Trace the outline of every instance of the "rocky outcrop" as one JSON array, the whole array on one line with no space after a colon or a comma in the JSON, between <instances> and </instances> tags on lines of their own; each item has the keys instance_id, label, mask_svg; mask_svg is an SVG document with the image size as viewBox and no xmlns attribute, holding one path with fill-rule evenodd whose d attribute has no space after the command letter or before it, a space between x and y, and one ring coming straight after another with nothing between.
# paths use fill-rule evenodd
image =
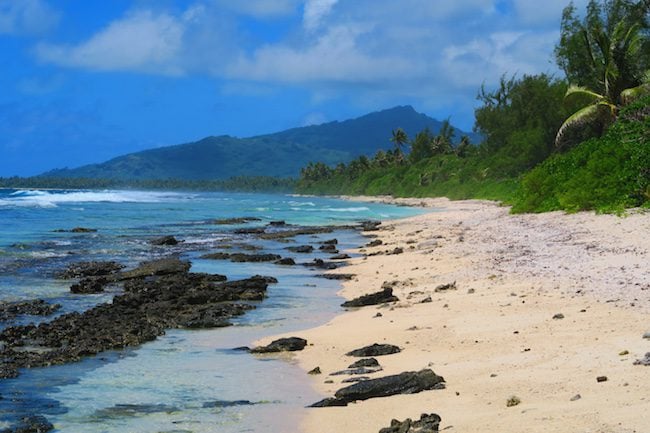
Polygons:
<instances>
[{"instance_id":1,"label":"rocky outcrop","mask_svg":"<svg viewBox=\"0 0 650 433\"><path fill-rule=\"evenodd\" d=\"M382 224L381 221L364 221L360 223L360 227L362 231L367 231L365 232L372 231L377 231L379 230L379 226Z\"/></svg>"},{"instance_id":2,"label":"rocky outcrop","mask_svg":"<svg viewBox=\"0 0 650 433\"><path fill-rule=\"evenodd\" d=\"M378 361L374 358L365 358L357 361L356 361L347 367L353 369L351 368L370 367L379 367L380 365Z\"/></svg>"},{"instance_id":3,"label":"rocky outcrop","mask_svg":"<svg viewBox=\"0 0 650 433\"><path fill-rule=\"evenodd\" d=\"M393 288L387 287L381 291L369 294L363 295L359 297L341 304L342 307L360 307L381 304L391 302L396 302L400 300L397 297L393 295Z\"/></svg>"},{"instance_id":4,"label":"rocky outcrop","mask_svg":"<svg viewBox=\"0 0 650 433\"><path fill-rule=\"evenodd\" d=\"M0 322L11 320L21 315L42 316L47 316L52 314L61 308L61 304L50 304L43 300L38 299L36 300L4 303L0 303Z\"/></svg>"},{"instance_id":5,"label":"rocky outcrop","mask_svg":"<svg viewBox=\"0 0 650 433\"><path fill-rule=\"evenodd\" d=\"M264 300L267 285L275 278L258 276L236 281L225 281L223 276L188 272L189 264L173 258L143 263L134 270L119 273L109 277L124 284L124 293L114 297L112 303L99 305L82 313L75 312L60 316L50 322L37 325L15 326L4 329L0 334L0 376L5 377L15 376L17 368L60 364L73 361L108 350L134 346L154 339L170 328L209 328L229 325L229 319L255 307L247 302Z\"/></svg>"},{"instance_id":6,"label":"rocky outcrop","mask_svg":"<svg viewBox=\"0 0 650 433\"><path fill-rule=\"evenodd\" d=\"M5 429L0 430L0 433L45 433L53 430L54 427L45 417L36 415L30 415L22 418L16 426Z\"/></svg>"},{"instance_id":7,"label":"rocky outcrop","mask_svg":"<svg viewBox=\"0 0 650 433\"><path fill-rule=\"evenodd\" d=\"M314 249L314 247L310 245L301 245L299 246L292 246L285 248L288 250L295 253L311 253Z\"/></svg>"},{"instance_id":8,"label":"rocky outcrop","mask_svg":"<svg viewBox=\"0 0 650 433\"><path fill-rule=\"evenodd\" d=\"M209 221L209 223L217 225L230 225L243 224L248 222L261 221L261 219L256 217L237 217L233 218L229 218L217 219Z\"/></svg>"},{"instance_id":9,"label":"rocky outcrop","mask_svg":"<svg viewBox=\"0 0 650 433\"><path fill-rule=\"evenodd\" d=\"M401 349L397 346L389 344L378 344L376 343L371 345L360 348L346 353L347 356L360 357L370 357L388 355L401 352Z\"/></svg>"},{"instance_id":10,"label":"rocky outcrop","mask_svg":"<svg viewBox=\"0 0 650 433\"><path fill-rule=\"evenodd\" d=\"M70 290L72 293L79 294L93 294L100 293L104 291L104 286L108 283L108 279L104 277L89 277L81 279L78 283L71 285Z\"/></svg>"},{"instance_id":11,"label":"rocky outcrop","mask_svg":"<svg viewBox=\"0 0 650 433\"><path fill-rule=\"evenodd\" d=\"M349 402L367 400L373 398L385 397L400 394L413 394L428 390L439 389L444 389L445 385L444 378L437 375L430 369L426 369L416 372L405 372L395 375L362 381L338 390L333 397L322 400L310 406L311 407L346 406Z\"/></svg>"},{"instance_id":12,"label":"rocky outcrop","mask_svg":"<svg viewBox=\"0 0 650 433\"><path fill-rule=\"evenodd\" d=\"M307 340L297 337L290 337L288 338L283 338L276 340L272 342L266 346L262 346L251 349L251 353L272 353L288 351L299 351L304 349L307 344Z\"/></svg>"},{"instance_id":13,"label":"rocky outcrop","mask_svg":"<svg viewBox=\"0 0 650 433\"><path fill-rule=\"evenodd\" d=\"M287 266L292 266L296 264L294 259L289 257L285 258L282 258L274 262L274 264L282 265Z\"/></svg>"},{"instance_id":14,"label":"rocky outcrop","mask_svg":"<svg viewBox=\"0 0 650 433\"><path fill-rule=\"evenodd\" d=\"M322 269L331 270L338 268L337 264L331 262L327 262L321 259L317 258L312 261L313 262L304 263L304 266Z\"/></svg>"},{"instance_id":15,"label":"rocky outcrop","mask_svg":"<svg viewBox=\"0 0 650 433\"><path fill-rule=\"evenodd\" d=\"M404 421L399 421L395 419L392 420L390 427L382 428L378 433L435 433L439 432L439 426L441 422L440 416L436 414L422 414L419 420L413 421L409 418Z\"/></svg>"},{"instance_id":16,"label":"rocky outcrop","mask_svg":"<svg viewBox=\"0 0 650 433\"><path fill-rule=\"evenodd\" d=\"M318 277L323 278L331 280L352 280L355 276L356 278L356 274L340 273L342 274L319 274L314 276Z\"/></svg>"},{"instance_id":17,"label":"rocky outcrop","mask_svg":"<svg viewBox=\"0 0 650 433\"><path fill-rule=\"evenodd\" d=\"M122 270L125 266L114 261L107 261L103 262L93 261L88 262L80 262L69 265L67 269L57 275L58 278L64 279L68 279L88 277L93 277L109 275Z\"/></svg>"},{"instance_id":18,"label":"rocky outcrop","mask_svg":"<svg viewBox=\"0 0 650 433\"><path fill-rule=\"evenodd\" d=\"M268 262L280 260L282 256L275 254L256 254L234 253L227 253L219 252L201 256L201 258L207 259L222 260L229 260L233 262Z\"/></svg>"},{"instance_id":19,"label":"rocky outcrop","mask_svg":"<svg viewBox=\"0 0 650 433\"><path fill-rule=\"evenodd\" d=\"M165 236L151 240L149 243L152 245L159 246L171 246L176 245L180 242L173 236L169 235Z\"/></svg>"}]
</instances>

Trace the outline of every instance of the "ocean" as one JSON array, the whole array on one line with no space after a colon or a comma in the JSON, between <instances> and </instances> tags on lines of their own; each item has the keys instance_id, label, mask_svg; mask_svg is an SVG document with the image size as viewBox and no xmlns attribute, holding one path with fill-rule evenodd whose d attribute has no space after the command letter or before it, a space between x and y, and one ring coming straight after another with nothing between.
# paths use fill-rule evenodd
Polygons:
<instances>
[{"instance_id":1,"label":"ocean","mask_svg":"<svg viewBox=\"0 0 650 433\"><path fill-rule=\"evenodd\" d=\"M62 307L51 316L19 316L0 323L0 330L11 326L48 321L62 314L84 311L102 303L110 303L116 291L94 294L71 294L71 281L57 278L57 274L71 264L91 260L101 261L114 260L131 268L146 260L175 255L192 262L191 271L226 275L230 281L259 274L276 277L279 283L270 285L265 299L244 315L233 319L231 327L204 330L169 330L155 341L118 351L109 351L70 364L21 370L18 378L0 380L0 430L11 426L28 414L44 415L58 432L154 432L294 432L303 407L321 398L309 386L307 376L285 356L256 356L233 349L267 336L310 328L325 323L340 311L339 282L317 277L322 271L299 265L317 258L327 259L329 255L317 249L308 254L289 253L286 246L318 243L336 237L340 251L361 246L368 240L355 230L336 230L332 233L295 236L289 242L235 233L243 227L265 227L274 220L302 226L347 225L364 220L394 219L418 214L420 209L373 203L359 203L328 198L281 195L185 192L46 190L0 190L0 303L40 299ZM204 254L218 251L247 252L251 246L297 260L297 266L281 266L270 263L238 263L200 258ZM151 239L170 234L183 242L173 246L154 246ZM214 220L248 216L259 220L236 224L216 224ZM72 232L78 226L92 231Z\"/></svg>"}]
</instances>

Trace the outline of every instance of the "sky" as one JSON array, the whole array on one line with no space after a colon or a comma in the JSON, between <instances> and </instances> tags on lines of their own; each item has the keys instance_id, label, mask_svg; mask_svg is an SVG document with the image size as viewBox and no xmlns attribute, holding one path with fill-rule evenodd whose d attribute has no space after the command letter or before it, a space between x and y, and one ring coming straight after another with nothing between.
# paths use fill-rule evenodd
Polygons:
<instances>
[{"instance_id":1,"label":"sky","mask_svg":"<svg viewBox=\"0 0 650 433\"><path fill-rule=\"evenodd\" d=\"M536 0L73 0L0 0L0 176L31 176L53 168L74 167L149 148L195 141L210 135L252 136L301 126L351 118L399 105L411 105L418 111L440 120L449 118L454 125L468 131L473 127L477 93L482 84L492 89L502 75L546 73L560 75L553 61L553 48L559 38L560 16L569 0L546 0L542 5ZM582 11L587 0L576 0L575 5Z\"/></svg>"}]
</instances>

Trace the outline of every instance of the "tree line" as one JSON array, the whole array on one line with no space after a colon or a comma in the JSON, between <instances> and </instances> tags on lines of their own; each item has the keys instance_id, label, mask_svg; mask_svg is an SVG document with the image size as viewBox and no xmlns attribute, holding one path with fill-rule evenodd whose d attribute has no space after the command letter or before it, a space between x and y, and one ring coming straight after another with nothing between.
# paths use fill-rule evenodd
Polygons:
<instances>
[{"instance_id":1,"label":"tree line","mask_svg":"<svg viewBox=\"0 0 650 433\"><path fill-rule=\"evenodd\" d=\"M578 204L562 204L559 200L531 200L531 196L550 194L549 190L535 190L539 185L525 180L539 175L541 169L559 186L576 168L565 167L566 172L553 171L549 166L560 167L564 158L582 166L599 166L592 158L607 159L610 171L633 172L638 174L629 179L630 185L604 186L616 191L609 199L628 206L650 202L650 176L647 162L650 151L648 104L650 92L650 0L590 0L583 15L571 2L563 11L559 39L554 51L555 62L565 75L561 78L547 74L503 76L494 89L479 88L477 98L481 104L475 111L474 130L484 138L475 146L465 136L456 141L448 119L436 135L427 129L410 138L400 127L394 130L391 139L394 149L379 152L370 158L362 156L348 163L332 167L319 163L311 163L302 169L297 188L302 192L413 195L446 195L456 198L495 198L511 202L537 203L517 208L523 211L537 211L558 208L583 208L606 207L602 202L584 199ZM596 152L596 148L613 145L613 135L634 145L614 161L610 157L613 152ZM594 151L585 155L585 148L590 148ZM574 158L579 152L583 159Z\"/></svg>"}]
</instances>

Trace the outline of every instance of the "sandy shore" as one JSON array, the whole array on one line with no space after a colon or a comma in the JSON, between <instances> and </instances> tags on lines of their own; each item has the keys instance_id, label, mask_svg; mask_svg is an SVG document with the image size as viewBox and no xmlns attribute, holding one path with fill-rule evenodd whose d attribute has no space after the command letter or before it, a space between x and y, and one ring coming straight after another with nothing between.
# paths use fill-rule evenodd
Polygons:
<instances>
[{"instance_id":1,"label":"sandy shore","mask_svg":"<svg viewBox=\"0 0 650 433\"><path fill-rule=\"evenodd\" d=\"M376 433L393 419L418 418L421 413L438 413L442 418L441 430L456 432L650 432L650 367L632 364L650 350L650 340L642 337L650 328L650 213L636 213L623 218L609 215L548 213L539 215L508 215L508 209L486 201L406 200L402 202L430 206L432 213L383 224L381 231L373 232L385 245L359 250L365 254L403 248L403 255L380 254L351 260L351 265L338 272L357 274L355 279L345 283L341 295L348 299L379 290L384 281L398 281L394 290L400 301L391 306L372 306L346 311L322 327L294 334L307 339L311 345L294 356L305 372L319 366L323 374L309 377L322 396L332 396L348 376L328 376L332 372L344 369L355 360L344 353L372 343L392 343L402 348L401 353L377 358L384 370L371 377L430 368L446 379L447 389L363 401L343 407L306 409L302 431L309 433L334 432ZM435 287L456 281L456 289L436 293ZM512 407L505 406L510 396L517 396L522 403ZM607 381L597 382L597 376L607 376Z\"/></svg>"}]
</instances>

